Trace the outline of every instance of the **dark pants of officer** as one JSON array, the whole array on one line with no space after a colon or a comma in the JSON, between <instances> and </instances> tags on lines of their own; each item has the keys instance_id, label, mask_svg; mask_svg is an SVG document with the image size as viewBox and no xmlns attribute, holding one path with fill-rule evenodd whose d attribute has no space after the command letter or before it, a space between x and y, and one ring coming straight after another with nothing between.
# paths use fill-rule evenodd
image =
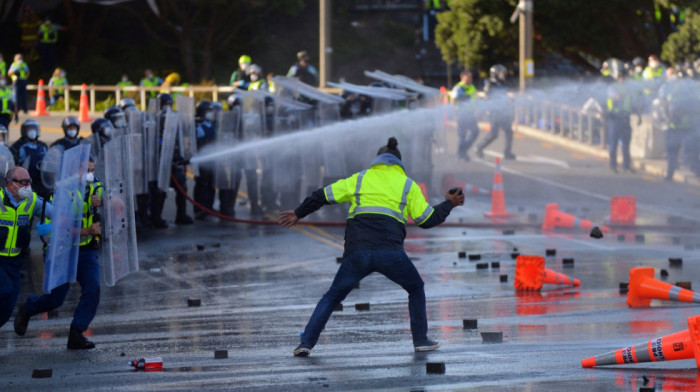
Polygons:
<instances>
[{"instance_id":1,"label":"dark pants of officer","mask_svg":"<svg viewBox=\"0 0 700 392\"><path fill-rule=\"evenodd\" d=\"M150 196L147 192L146 194L136 194L136 211L135 218L138 226L145 227L149 226L150 222L150 215L149 210Z\"/></svg>"},{"instance_id":2,"label":"dark pants of officer","mask_svg":"<svg viewBox=\"0 0 700 392\"><path fill-rule=\"evenodd\" d=\"M700 176L700 133L697 129L693 129L688 132L683 140L684 162L692 172L696 175Z\"/></svg>"},{"instance_id":3,"label":"dark pants of officer","mask_svg":"<svg viewBox=\"0 0 700 392\"><path fill-rule=\"evenodd\" d=\"M500 130L502 127L505 137L504 155L512 155L512 144L513 138L512 119L510 116L499 114L490 116L490 131L486 137L481 142L477 148L479 151L483 151L487 146L497 139Z\"/></svg>"},{"instance_id":4,"label":"dark pants of officer","mask_svg":"<svg viewBox=\"0 0 700 392\"><path fill-rule=\"evenodd\" d=\"M75 309L71 326L81 331L86 331L95 316L100 299L100 275L98 257L98 251L87 247L81 247L79 251L77 270L77 281L81 287L81 296L78 304ZM27 315L31 316L56 309L63 304L70 287L70 283L66 283L53 289L50 294L45 294L38 296L29 296L24 305Z\"/></svg>"},{"instance_id":5,"label":"dark pants of officer","mask_svg":"<svg viewBox=\"0 0 700 392\"><path fill-rule=\"evenodd\" d=\"M233 216L235 201L239 189L243 174L245 174L248 197L251 207L251 212L258 212L259 208L258 201L258 177L255 169L247 169L243 170L237 170L234 176L234 187L229 191L230 193L225 196L227 207L229 204L232 214L225 214ZM224 197L220 192L220 197L223 204L224 202ZM224 210L222 206L222 214Z\"/></svg>"},{"instance_id":6,"label":"dark pants of officer","mask_svg":"<svg viewBox=\"0 0 700 392\"><path fill-rule=\"evenodd\" d=\"M20 287L20 270L24 260L22 256L8 257L0 256L0 328L8 321L11 316L19 295Z\"/></svg>"},{"instance_id":7,"label":"dark pants of officer","mask_svg":"<svg viewBox=\"0 0 700 392\"><path fill-rule=\"evenodd\" d=\"M621 142L623 161L623 168L628 170L631 166L630 145L632 131L630 123L630 113L622 113L620 114L612 114L608 117L607 121L609 156L610 157L609 166L612 170L617 168L617 157L618 143Z\"/></svg>"},{"instance_id":8,"label":"dark pants of officer","mask_svg":"<svg viewBox=\"0 0 700 392\"><path fill-rule=\"evenodd\" d=\"M199 176L196 176L193 194L195 201L208 209L212 210L216 192L214 185L215 176L215 172L212 168L202 165L199 168ZM195 206L195 213L202 213L205 212Z\"/></svg>"},{"instance_id":9,"label":"dark pants of officer","mask_svg":"<svg viewBox=\"0 0 700 392\"><path fill-rule=\"evenodd\" d=\"M459 113L457 121L458 145L458 156L462 158L467 156L468 151L477 139L479 132L477 121L473 113Z\"/></svg>"},{"instance_id":10,"label":"dark pants of officer","mask_svg":"<svg viewBox=\"0 0 700 392\"><path fill-rule=\"evenodd\" d=\"M42 72L50 72L54 68L55 62L55 50L56 44L50 43L38 43L38 49L41 60L42 66Z\"/></svg>"},{"instance_id":11,"label":"dark pants of officer","mask_svg":"<svg viewBox=\"0 0 700 392\"><path fill-rule=\"evenodd\" d=\"M9 129L10 119L11 116L8 114L0 114L0 125L4 126L5 128Z\"/></svg>"},{"instance_id":12,"label":"dark pants of officer","mask_svg":"<svg viewBox=\"0 0 700 392\"><path fill-rule=\"evenodd\" d=\"M16 79L15 84L16 103L18 107L17 111L22 110L26 115L28 111L27 82L26 80Z\"/></svg>"},{"instance_id":13,"label":"dark pants of officer","mask_svg":"<svg viewBox=\"0 0 700 392\"><path fill-rule=\"evenodd\" d=\"M679 154L684 140L689 131L682 129L670 129L665 132L665 144L667 164L667 173L666 178L671 179L675 171L678 167Z\"/></svg>"}]
</instances>

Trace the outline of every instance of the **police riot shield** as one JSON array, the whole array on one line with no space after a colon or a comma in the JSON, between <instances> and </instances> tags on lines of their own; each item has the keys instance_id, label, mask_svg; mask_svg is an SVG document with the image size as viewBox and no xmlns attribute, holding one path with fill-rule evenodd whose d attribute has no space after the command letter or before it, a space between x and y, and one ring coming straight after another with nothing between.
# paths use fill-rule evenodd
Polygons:
<instances>
[{"instance_id":1,"label":"police riot shield","mask_svg":"<svg viewBox=\"0 0 700 392\"><path fill-rule=\"evenodd\" d=\"M14 159L13 155L6 145L0 145L0 173L3 179L8 170L14 167Z\"/></svg>"},{"instance_id":2,"label":"police riot shield","mask_svg":"<svg viewBox=\"0 0 700 392\"><path fill-rule=\"evenodd\" d=\"M160 117L157 105L157 100L153 99L148 101L149 107L148 111L145 115L144 120L144 155L145 163L144 161L146 182L157 181L159 162L160 143L159 128Z\"/></svg>"},{"instance_id":3,"label":"police riot shield","mask_svg":"<svg viewBox=\"0 0 700 392\"><path fill-rule=\"evenodd\" d=\"M327 184L348 175L348 171L346 163L346 154L350 149L345 145L334 138L322 138L321 143L322 158L324 173L324 178L323 183ZM339 105L335 103L318 102L316 110L319 126L325 126L339 121Z\"/></svg>"},{"instance_id":4,"label":"police riot shield","mask_svg":"<svg viewBox=\"0 0 700 392\"><path fill-rule=\"evenodd\" d=\"M120 279L130 273L139 270L135 224L134 203L134 193L130 176L134 170L132 166L133 156L132 158L134 134L130 137L126 136L118 137L105 144L105 171L102 216L103 237L102 256L105 282L108 286L112 286Z\"/></svg>"},{"instance_id":5,"label":"police riot shield","mask_svg":"<svg viewBox=\"0 0 700 392\"><path fill-rule=\"evenodd\" d=\"M41 172L41 179L44 186L48 189L53 189L56 179L61 161L61 157L64 152L64 147L60 145L55 145L50 147L39 165Z\"/></svg>"},{"instance_id":6,"label":"police riot shield","mask_svg":"<svg viewBox=\"0 0 700 392\"><path fill-rule=\"evenodd\" d=\"M179 118L179 113L170 110L166 113L163 127L162 140L158 170L158 174L157 178L158 188L163 191L167 191L170 181L171 168L174 150L178 132L178 128L180 123Z\"/></svg>"},{"instance_id":7,"label":"police riot shield","mask_svg":"<svg viewBox=\"0 0 700 392\"><path fill-rule=\"evenodd\" d=\"M197 144L195 120L195 107L194 98L185 96L181 94L177 96L177 107L180 118L179 134L178 135L179 149L181 157L185 159L189 159L196 155ZM193 164L192 169L195 176L199 176L198 169L198 165Z\"/></svg>"},{"instance_id":8,"label":"police riot shield","mask_svg":"<svg viewBox=\"0 0 700 392\"><path fill-rule=\"evenodd\" d=\"M49 293L56 287L76 280L78 256L80 240L80 231L82 224L83 205L90 146L89 144L79 144L63 153L58 174L55 183L55 189L52 203L53 209L51 232L45 258L45 266L43 288L45 293Z\"/></svg>"},{"instance_id":9,"label":"police riot shield","mask_svg":"<svg viewBox=\"0 0 700 392\"><path fill-rule=\"evenodd\" d=\"M264 98L251 92L236 92L241 95L242 105L242 118L241 141L245 143L261 139L263 138L267 131L266 115ZM241 155L241 160L242 168L248 170L256 170L258 167L258 156L257 152L248 150Z\"/></svg>"},{"instance_id":10,"label":"police riot shield","mask_svg":"<svg viewBox=\"0 0 700 392\"><path fill-rule=\"evenodd\" d=\"M234 147L239 140L240 136L241 112L240 107L234 107L234 110L219 112L217 120L217 139L216 144L217 148L224 149ZM217 160L216 165L216 187L219 189L233 189L235 184L235 178L237 171L241 171L241 160L234 156L226 156Z\"/></svg>"},{"instance_id":11,"label":"police riot shield","mask_svg":"<svg viewBox=\"0 0 700 392\"><path fill-rule=\"evenodd\" d=\"M440 94L440 90L422 84L403 75L392 75L379 70L372 71L374 72L366 71L364 72L365 76L378 80L386 84L397 88L401 88L418 93L419 97L418 102L419 106L426 107L433 107L439 103Z\"/></svg>"},{"instance_id":12,"label":"police riot shield","mask_svg":"<svg viewBox=\"0 0 700 392\"><path fill-rule=\"evenodd\" d=\"M136 194L144 194L148 190L145 165L146 161L144 143L144 123L145 113L138 111L127 111L127 120L130 132L131 138L133 170L133 189Z\"/></svg>"}]
</instances>

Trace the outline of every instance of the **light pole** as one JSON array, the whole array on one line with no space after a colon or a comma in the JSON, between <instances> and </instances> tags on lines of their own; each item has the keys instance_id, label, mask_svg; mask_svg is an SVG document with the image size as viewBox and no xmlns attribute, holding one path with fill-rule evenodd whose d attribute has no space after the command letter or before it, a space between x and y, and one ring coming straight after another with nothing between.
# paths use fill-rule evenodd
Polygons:
<instances>
[{"instance_id":1,"label":"light pole","mask_svg":"<svg viewBox=\"0 0 700 392\"><path fill-rule=\"evenodd\" d=\"M331 39L331 0L319 0L319 69L319 87L326 87L331 73L331 56L332 52Z\"/></svg>"},{"instance_id":2,"label":"light pole","mask_svg":"<svg viewBox=\"0 0 700 392\"><path fill-rule=\"evenodd\" d=\"M533 11L534 7L533 0L520 0L515 10L510 19L511 23L515 23L519 18L519 84L521 92L525 90L527 86L531 84L531 79L534 75L533 42Z\"/></svg>"}]
</instances>

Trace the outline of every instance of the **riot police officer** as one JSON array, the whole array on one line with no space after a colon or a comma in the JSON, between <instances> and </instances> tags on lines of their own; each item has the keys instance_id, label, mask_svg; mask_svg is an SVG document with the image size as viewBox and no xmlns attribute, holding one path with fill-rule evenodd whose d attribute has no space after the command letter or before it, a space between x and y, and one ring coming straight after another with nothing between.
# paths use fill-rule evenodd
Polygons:
<instances>
[{"instance_id":1,"label":"riot police officer","mask_svg":"<svg viewBox=\"0 0 700 392\"><path fill-rule=\"evenodd\" d=\"M609 167L614 173L618 173L617 164L617 156L618 144L621 144L623 159L623 169L631 173L635 172L631 165L630 147L632 128L631 130L630 119L634 106L638 104L632 86L624 83L625 79L625 75L621 67L613 65L611 71L611 75L616 81L608 87L607 94L607 107L606 122L608 134L609 162Z\"/></svg>"},{"instance_id":2,"label":"riot police officer","mask_svg":"<svg viewBox=\"0 0 700 392\"><path fill-rule=\"evenodd\" d=\"M453 88L450 95L455 105L457 113L458 153L459 158L469 161L468 151L476 140L478 136L479 131L475 112L476 88L472 82L472 75L470 71L466 70L460 74L460 81Z\"/></svg>"},{"instance_id":3,"label":"riot police officer","mask_svg":"<svg viewBox=\"0 0 700 392\"><path fill-rule=\"evenodd\" d=\"M126 97L127 98L122 98L119 102L119 107L122 111L126 113L128 111L138 111L138 109L134 100L134 99Z\"/></svg>"},{"instance_id":4,"label":"riot police officer","mask_svg":"<svg viewBox=\"0 0 700 392\"><path fill-rule=\"evenodd\" d=\"M114 105L107 108L104 113L104 118L108 119L111 122L113 129L120 131L122 135L126 132L127 126L126 117L120 106Z\"/></svg>"},{"instance_id":5,"label":"riot police officer","mask_svg":"<svg viewBox=\"0 0 700 392\"><path fill-rule=\"evenodd\" d=\"M83 138L78 135L80 127L80 123L76 117L72 116L67 116L62 122L61 126L64 133L64 137L55 141L55 142L51 144L51 147L57 146L61 146L64 151L69 149L79 144L83 141Z\"/></svg>"},{"instance_id":6,"label":"riot police officer","mask_svg":"<svg viewBox=\"0 0 700 392\"><path fill-rule=\"evenodd\" d=\"M500 64L490 67L490 76L485 86L484 91L491 102L489 113L490 132L481 142L477 147L477 155L482 159L484 155L483 150L498 137L498 133L502 129L505 136L504 159L515 159L516 157L512 152L514 109L514 105L512 98L508 97L507 75L508 69Z\"/></svg>"},{"instance_id":7,"label":"riot police officer","mask_svg":"<svg viewBox=\"0 0 700 392\"><path fill-rule=\"evenodd\" d=\"M34 190L42 199L47 199L50 195L51 190L46 187L42 180L40 166L42 161L48 150L48 146L43 142L39 140L40 132L40 126L34 119L28 119L22 123L20 130L24 141L17 147L18 156L18 160L17 164L26 168L32 180Z\"/></svg>"},{"instance_id":8,"label":"riot police officer","mask_svg":"<svg viewBox=\"0 0 700 392\"><path fill-rule=\"evenodd\" d=\"M196 123L197 150L200 150L205 147L216 142L216 127L215 129L216 114L212 102L205 100L198 102L195 109ZM195 178L194 195L195 201L208 209L212 209L216 191L214 185L214 168L212 163L206 162L199 165L199 175ZM195 207L195 219L201 220L206 218L207 213L199 208Z\"/></svg>"},{"instance_id":9,"label":"riot police officer","mask_svg":"<svg viewBox=\"0 0 700 392\"><path fill-rule=\"evenodd\" d=\"M92 135L85 140L91 144L91 156L98 158L102 158L102 152L104 148L104 144L112 139L113 129L111 122L107 119L102 118L94 120L91 124Z\"/></svg>"}]
</instances>

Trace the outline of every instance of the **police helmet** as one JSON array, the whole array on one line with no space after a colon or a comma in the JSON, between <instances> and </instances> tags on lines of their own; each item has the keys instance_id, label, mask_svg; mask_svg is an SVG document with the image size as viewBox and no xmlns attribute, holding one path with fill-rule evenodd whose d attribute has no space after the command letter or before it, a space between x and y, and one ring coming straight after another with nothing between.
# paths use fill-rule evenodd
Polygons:
<instances>
[{"instance_id":1,"label":"police helmet","mask_svg":"<svg viewBox=\"0 0 700 392\"><path fill-rule=\"evenodd\" d=\"M135 102L134 99L130 98L122 98L119 102L119 107L122 111L126 112L127 111L136 111L138 110Z\"/></svg>"},{"instance_id":2,"label":"police helmet","mask_svg":"<svg viewBox=\"0 0 700 392\"><path fill-rule=\"evenodd\" d=\"M21 137L26 138L27 138L27 134L30 129L33 129L37 131L37 138L39 137L40 133L40 127L37 121L36 121L32 119L28 119L22 123L20 130L21 134Z\"/></svg>"},{"instance_id":3,"label":"police helmet","mask_svg":"<svg viewBox=\"0 0 700 392\"><path fill-rule=\"evenodd\" d=\"M72 116L67 116L69 117L64 118L61 124L61 126L66 136L68 131L71 126L75 126L78 131L80 130L80 123L76 117Z\"/></svg>"},{"instance_id":4,"label":"police helmet","mask_svg":"<svg viewBox=\"0 0 700 392\"><path fill-rule=\"evenodd\" d=\"M239 64L248 63L249 65L252 61L251 57L249 55L245 55L240 56L239 60Z\"/></svg>"},{"instance_id":5,"label":"police helmet","mask_svg":"<svg viewBox=\"0 0 700 392\"><path fill-rule=\"evenodd\" d=\"M216 101L212 102L212 110L213 110L218 113L219 112L223 111L223 106L220 102Z\"/></svg>"},{"instance_id":6,"label":"police helmet","mask_svg":"<svg viewBox=\"0 0 700 392\"><path fill-rule=\"evenodd\" d=\"M101 118L92 122L91 127L93 134L97 134L101 136L107 137L111 137L112 126L111 121L105 118Z\"/></svg>"},{"instance_id":7,"label":"police helmet","mask_svg":"<svg viewBox=\"0 0 700 392\"><path fill-rule=\"evenodd\" d=\"M642 58L638 56L633 59L632 63L634 67L641 66L639 67L643 67L645 66L645 62Z\"/></svg>"},{"instance_id":8,"label":"police helmet","mask_svg":"<svg viewBox=\"0 0 700 392\"><path fill-rule=\"evenodd\" d=\"M161 93L157 96L160 108L162 108L165 106L171 106L172 108L173 103L173 99L171 94L167 93Z\"/></svg>"},{"instance_id":9,"label":"police helmet","mask_svg":"<svg viewBox=\"0 0 700 392\"><path fill-rule=\"evenodd\" d=\"M307 61L309 60L309 56L307 51L306 50L302 50L297 53L297 58L300 62L302 60Z\"/></svg>"},{"instance_id":10,"label":"police helmet","mask_svg":"<svg viewBox=\"0 0 700 392\"><path fill-rule=\"evenodd\" d=\"M250 65L247 71L250 74L256 74L261 75L263 74L263 70L262 67L256 64L251 64L253 65Z\"/></svg>"},{"instance_id":11,"label":"police helmet","mask_svg":"<svg viewBox=\"0 0 700 392\"><path fill-rule=\"evenodd\" d=\"M124 113L118 106L114 105L107 108L104 113L104 117L110 121L114 127L118 128L122 128L126 127L126 119Z\"/></svg>"},{"instance_id":12,"label":"police helmet","mask_svg":"<svg viewBox=\"0 0 700 392\"><path fill-rule=\"evenodd\" d=\"M213 111L212 102L207 100L202 100L197 103L197 104L195 108L195 116L200 119L204 119L205 116L208 111Z\"/></svg>"},{"instance_id":13,"label":"police helmet","mask_svg":"<svg viewBox=\"0 0 700 392\"><path fill-rule=\"evenodd\" d=\"M504 65L500 64L496 64L491 67L489 71L491 80L492 79L501 81L505 81L507 77L507 73L508 71L506 67Z\"/></svg>"},{"instance_id":14,"label":"police helmet","mask_svg":"<svg viewBox=\"0 0 700 392\"><path fill-rule=\"evenodd\" d=\"M242 100L239 94L231 94L227 99L227 103L229 110L232 110L235 106L239 106L242 104Z\"/></svg>"}]
</instances>

